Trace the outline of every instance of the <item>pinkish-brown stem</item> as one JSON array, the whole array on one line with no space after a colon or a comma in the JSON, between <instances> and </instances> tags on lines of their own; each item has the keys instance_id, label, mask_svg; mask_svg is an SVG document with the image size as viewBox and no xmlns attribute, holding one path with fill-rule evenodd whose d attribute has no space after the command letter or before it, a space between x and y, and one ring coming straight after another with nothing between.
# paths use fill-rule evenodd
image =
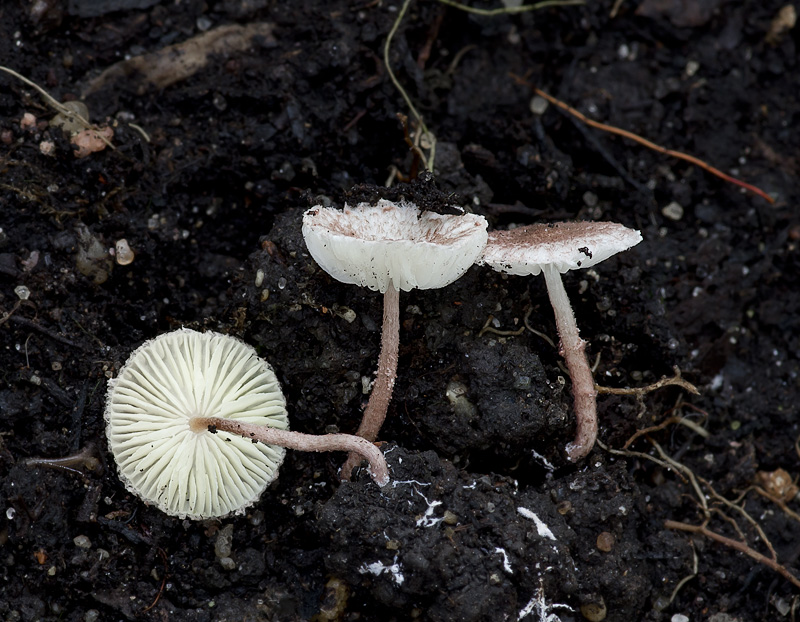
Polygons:
<instances>
[{"instance_id":1,"label":"pinkish-brown stem","mask_svg":"<svg viewBox=\"0 0 800 622\"><path fill-rule=\"evenodd\" d=\"M598 427L596 407L596 393L591 369L585 353L586 342L580 338L576 320L559 272L554 266L546 265L543 270L551 303L554 310L555 320L561 343L561 353L564 359L571 379L576 420L576 435L574 440L565 447L569 461L575 462L586 456L592 449L596 440Z\"/></svg>"},{"instance_id":2,"label":"pinkish-brown stem","mask_svg":"<svg viewBox=\"0 0 800 622\"><path fill-rule=\"evenodd\" d=\"M399 352L399 291L390 283L387 290L384 294L384 305L381 344L377 374L369 400L356 434L370 441L375 440L384 422L391 399L396 378ZM357 454L351 453L342 467L341 474L341 480L349 480L353 470L359 463L361 459Z\"/></svg>"},{"instance_id":3,"label":"pinkish-brown stem","mask_svg":"<svg viewBox=\"0 0 800 622\"><path fill-rule=\"evenodd\" d=\"M304 451L341 451L354 452L361 458L366 459L369 463L369 472L375 483L382 487L389 482L388 466L382 453L374 444L361 437L345 434L313 435L243 422L230 419L196 417L190 421L190 426L193 431L198 432L208 429L236 434L254 441Z\"/></svg>"}]
</instances>

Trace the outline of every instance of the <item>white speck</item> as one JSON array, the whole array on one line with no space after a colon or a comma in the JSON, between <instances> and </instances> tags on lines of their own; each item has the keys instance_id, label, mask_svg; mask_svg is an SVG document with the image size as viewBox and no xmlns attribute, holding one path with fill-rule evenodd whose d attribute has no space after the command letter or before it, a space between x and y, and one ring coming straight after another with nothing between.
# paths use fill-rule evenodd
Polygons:
<instances>
[{"instance_id":1,"label":"white speck","mask_svg":"<svg viewBox=\"0 0 800 622\"><path fill-rule=\"evenodd\" d=\"M433 514L437 506L442 505L442 501L428 501L428 499L417 490L414 491L424 499L428 506L423 516L416 521L416 526L418 527L422 526L427 528L435 526L443 521L444 517L438 518L433 518Z\"/></svg>"},{"instance_id":2,"label":"white speck","mask_svg":"<svg viewBox=\"0 0 800 622\"><path fill-rule=\"evenodd\" d=\"M689 622L690 618L683 614L674 614L671 618L671 622Z\"/></svg>"},{"instance_id":3,"label":"white speck","mask_svg":"<svg viewBox=\"0 0 800 622\"><path fill-rule=\"evenodd\" d=\"M369 564L362 564L358 571L362 574L371 574L378 576L384 573L388 573L391 574L393 579L398 586L404 582L404 576L401 571L401 567L397 560L396 556L392 564L388 566L379 561Z\"/></svg>"},{"instance_id":4,"label":"white speck","mask_svg":"<svg viewBox=\"0 0 800 622\"><path fill-rule=\"evenodd\" d=\"M394 480L392 483L392 487L396 487L399 485L415 484L421 486L430 486L430 483L426 483L420 482L416 480Z\"/></svg>"},{"instance_id":5,"label":"white speck","mask_svg":"<svg viewBox=\"0 0 800 622\"><path fill-rule=\"evenodd\" d=\"M545 598L543 589L540 587L535 595L519 613L517 619L521 620L531 614L536 613L538 617L538 622L561 622L560 618L552 611L555 609L564 609L570 611L575 611L570 605L554 603L547 603Z\"/></svg>"},{"instance_id":6,"label":"white speck","mask_svg":"<svg viewBox=\"0 0 800 622\"><path fill-rule=\"evenodd\" d=\"M664 216L669 219L675 221L680 221L684 214L684 208L677 202L674 201L663 207L661 211Z\"/></svg>"},{"instance_id":7,"label":"white speck","mask_svg":"<svg viewBox=\"0 0 800 622\"><path fill-rule=\"evenodd\" d=\"M513 574L513 571L507 553L504 549L500 547L496 547L494 550L495 553L500 553L503 557L503 567L505 571L509 574Z\"/></svg>"},{"instance_id":8,"label":"white speck","mask_svg":"<svg viewBox=\"0 0 800 622\"><path fill-rule=\"evenodd\" d=\"M722 387L724 378L721 373L715 376L712 380L711 387L712 390L718 390Z\"/></svg>"},{"instance_id":9,"label":"white speck","mask_svg":"<svg viewBox=\"0 0 800 622\"><path fill-rule=\"evenodd\" d=\"M546 470L553 472L555 468L545 457L538 453L534 450L531 450L532 454L534 458L542 463Z\"/></svg>"},{"instance_id":10,"label":"white speck","mask_svg":"<svg viewBox=\"0 0 800 622\"><path fill-rule=\"evenodd\" d=\"M467 486L462 486L463 489L468 489L472 490L476 488L477 484L477 482L473 482L471 485Z\"/></svg>"},{"instance_id":11,"label":"white speck","mask_svg":"<svg viewBox=\"0 0 800 622\"><path fill-rule=\"evenodd\" d=\"M16 510L12 507L8 507L6 511L6 516L8 520L13 520L15 516L16 512Z\"/></svg>"},{"instance_id":12,"label":"white speck","mask_svg":"<svg viewBox=\"0 0 800 622\"><path fill-rule=\"evenodd\" d=\"M517 512L522 516L531 520L535 523L539 536L548 538L555 541L556 538L548 526L532 511L524 507L521 506L517 508Z\"/></svg>"},{"instance_id":13,"label":"white speck","mask_svg":"<svg viewBox=\"0 0 800 622\"><path fill-rule=\"evenodd\" d=\"M537 95L532 98L529 105L530 109L532 113L538 116L542 115L547 109L549 104L547 100Z\"/></svg>"}]
</instances>

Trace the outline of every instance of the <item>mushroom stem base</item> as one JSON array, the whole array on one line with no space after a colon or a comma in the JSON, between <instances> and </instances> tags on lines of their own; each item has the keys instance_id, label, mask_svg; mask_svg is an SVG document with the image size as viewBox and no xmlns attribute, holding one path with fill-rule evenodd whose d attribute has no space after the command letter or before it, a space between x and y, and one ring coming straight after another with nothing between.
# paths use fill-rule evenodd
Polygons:
<instances>
[{"instance_id":1,"label":"mushroom stem base","mask_svg":"<svg viewBox=\"0 0 800 622\"><path fill-rule=\"evenodd\" d=\"M385 420L392 394L396 378L399 352L399 291L390 283L388 288L384 295L384 304L381 347L376 378L369 401L356 434L370 441L375 440ZM341 480L349 480L353 469L357 466L361 459L356 453L351 453L341 469Z\"/></svg>"},{"instance_id":2,"label":"mushroom stem base","mask_svg":"<svg viewBox=\"0 0 800 622\"><path fill-rule=\"evenodd\" d=\"M571 379L576 420L576 438L565 447L569 461L575 462L586 456L592 449L596 441L598 426L596 407L596 393L591 369L585 353L586 342L580 338L576 320L559 272L552 265L542 267L554 313L561 344L561 353L565 361Z\"/></svg>"}]
</instances>

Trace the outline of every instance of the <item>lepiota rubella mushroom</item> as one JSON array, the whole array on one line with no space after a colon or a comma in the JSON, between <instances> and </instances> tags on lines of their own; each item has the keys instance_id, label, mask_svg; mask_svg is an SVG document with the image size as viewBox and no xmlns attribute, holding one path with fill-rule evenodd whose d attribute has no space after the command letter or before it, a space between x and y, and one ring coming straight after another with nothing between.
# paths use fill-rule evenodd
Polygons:
<instances>
[{"instance_id":1,"label":"lepiota rubella mushroom","mask_svg":"<svg viewBox=\"0 0 800 622\"><path fill-rule=\"evenodd\" d=\"M481 216L471 214L445 215L420 210L412 203L382 200L375 205L362 203L354 207L345 206L342 210L320 206L311 207L303 216L303 234L310 253L320 267L337 280L375 290L384 294L383 326L377 376L357 434L371 441L376 439L385 418L396 378L399 346L399 290L440 288L450 284L464 274L479 257L487 241L487 221ZM340 472L343 479L348 479L360 459L352 453Z\"/></svg>"},{"instance_id":2,"label":"lepiota rubella mushroom","mask_svg":"<svg viewBox=\"0 0 800 622\"><path fill-rule=\"evenodd\" d=\"M307 451L357 451L370 462L370 472L377 485L385 485L389 479L386 462L377 446L357 436L338 434L316 436L289 431L284 397L272 368L248 345L235 338L217 333L183 329L158 336L137 348L109 386L105 415L109 445L125 488L166 513L182 518L203 519L239 513L256 501L276 476L287 447Z\"/></svg>"},{"instance_id":3,"label":"lepiota rubella mushroom","mask_svg":"<svg viewBox=\"0 0 800 622\"><path fill-rule=\"evenodd\" d=\"M537 224L508 230L491 232L480 262L487 264L495 270L520 276L544 274L548 292L553 309L561 344L560 352L564 358L572 383L575 415L577 424L575 439L565 447L568 459L574 462L586 456L594 445L597 435L596 393L592 373L585 352L586 342L580 338L576 320L560 275L574 269L591 267L618 253L638 244L642 239L640 232L616 223L602 222L575 222L573 223Z\"/></svg>"}]
</instances>

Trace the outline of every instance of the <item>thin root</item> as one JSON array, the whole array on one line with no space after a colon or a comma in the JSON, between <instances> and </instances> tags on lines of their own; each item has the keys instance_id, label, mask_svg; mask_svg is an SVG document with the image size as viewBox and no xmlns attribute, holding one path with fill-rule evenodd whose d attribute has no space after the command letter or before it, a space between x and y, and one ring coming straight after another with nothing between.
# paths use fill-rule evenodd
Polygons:
<instances>
[{"instance_id":1,"label":"thin root","mask_svg":"<svg viewBox=\"0 0 800 622\"><path fill-rule=\"evenodd\" d=\"M477 337L482 337L486 333L490 333L502 336L517 336L522 334L525 330L524 326L516 330L503 330L497 329L490 325L494 319L494 315L489 315L481 330L480 330Z\"/></svg>"},{"instance_id":2,"label":"thin root","mask_svg":"<svg viewBox=\"0 0 800 622\"><path fill-rule=\"evenodd\" d=\"M544 333L537 330L531 327L529 323L529 317L532 312L533 308L532 306L528 306L523 321L525 326L529 331L538 336L544 340L554 349L556 349L556 345L550 337Z\"/></svg>"},{"instance_id":3,"label":"thin root","mask_svg":"<svg viewBox=\"0 0 800 622\"><path fill-rule=\"evenodd\" d=\"M669 529L673 529L702 535L708 538L747 555L759 563L768 567L782 576L796 587L800 589L800 580L787 570L784 566L754 550L745 543L727 537L717 533L707 528L705 523L698 525L694 525L678 521L666 520L663 525Z\"/></svg>"},{"instance_id":4,"label":"thin root","mask_svg":"<svg viewBox=\"0 0 800 622\"><path fill-rule=\"evenodd\" d=\"M606 387L596 384L595 388L599 394L628 395L642 396L666 386L678 386L695 395L700 395L699 391L696 386L682 378L680 368L674 365L673 369L674 375L668 378L664 377L658 381L645 387L623 388Z\"/></svg>"}]
</instances>

